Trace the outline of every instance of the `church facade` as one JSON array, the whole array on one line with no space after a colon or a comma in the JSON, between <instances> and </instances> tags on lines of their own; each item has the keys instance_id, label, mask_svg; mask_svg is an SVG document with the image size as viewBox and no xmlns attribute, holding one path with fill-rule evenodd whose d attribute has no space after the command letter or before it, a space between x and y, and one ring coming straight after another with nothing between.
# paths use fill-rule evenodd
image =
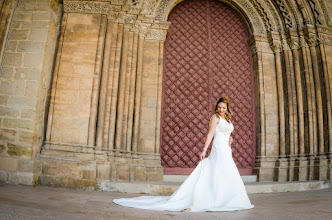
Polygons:
<instances>
[{"instance_id":1,"label":"church facade","mask_svg":"<svg viewBox=\"0 0 332 220\"><path fill-rule=\"evenodd\" d=\"M98 188L99 182L141 182L162 181L164 174L189 174L199 162L198 156L204 144L210 118L213 114L215 103L220 96L230 98L233 115L234 132L233 157L241 175L257 175L259 181L279 182L292 181L331 180L332 172L332 23L332 4L325 0L134 0L0 0L0 60L1 64L0 87L0 181L18 184L60 186L75 188Z\"/></svg>"}]
</instances>

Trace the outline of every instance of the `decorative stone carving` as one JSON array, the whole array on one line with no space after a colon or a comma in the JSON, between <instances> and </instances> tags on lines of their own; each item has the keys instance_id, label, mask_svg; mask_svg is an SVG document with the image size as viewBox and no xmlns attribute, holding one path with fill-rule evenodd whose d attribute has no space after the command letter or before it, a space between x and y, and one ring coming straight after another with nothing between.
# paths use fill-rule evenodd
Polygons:
<instances>
[{"instance_id":1,"label":"decorative stone carving","mask_svg":"<svg viewBox=\"0 0 332 220\"><path fill-rule=\"evenodd\" d=\"M135 22L135 23L132 28L131 31L136 32L137 32L141 35L145 35L149 29L151 25L152 24L147 23Z\"/></svg>"},{"instance_id":2,"label":"decorative stone carving","mask_svg":"<svg viewBox=\"0 0 332 220\"><path fill-rule=\"evenodd\" d=\"M252 24L253 30L254 28L253 32L265 34L266 32L265 28L263 27L265 26L263 21L261 21L260 17L256 10L254 9L253 5L246 0L234 0L236 1L230 0L223 0L222 2L235 6L240 9L244 11L244 12L247 16ZM182 1L180 0L161 0L159 5L156 11L155 18L157 20L161 21L165 21L169 12L174 6L180 2Z\"/></svg>"},{"instance_id":3,"label":"decorative stone carving","mask_svg":"<svg viewBox=\"0 0 332 220\"><path fill-rule=\"evenodd\" d=\"M270 19L269 19L267 14L264 9L259 2L254 0L250 0L250 1L258 12L262 18L266 29L267 31L271 31L272 29L270 21Z\"/></svg>"},{"instance_id":4,"label":"decorative stone carving","mask_svg":"<svg viewBox=\"0 0 332 220\"><path fill-rule=\"evenodd\" d=\"M108 3L99 2L97 3L86 2L76 1L64 1L63 6L64 12L86 13L88 13L107 14L111 12L110 4Z\"/></svg>"},{"instance_id":5,"label":"decorative stone carving","mask_svg":"<svg viewBox=\"0 0 332 220\"><path fill-rule=\"evenodd\" d=\"M315 1L311 0L309 2L312 8L313 14L315 18L317 24L322 24L322 22L320 16L319 10Z\"/></svg>"},{"instance_id":6,"label":"decorative stone carving","mask_svg":"<svg viewBox=\"0 0 332 220\"><path fill-rule=\"evenodd\" d=\"M270 32L269 34L268 32L268 37L269 43L271 48L274 53L277 52L281 52L282 48L279 36L280 35L276 32Z\"/></svg>"},{"instance_id":7,"label":"decorative stone carving","mask_svg":"<svg viewBox=\"0 0 332 220\"><path fill-rule=\"evenodd\" d=\"M318 34L318 42L321 44L332 45L332 36L330 36L322 34Z\"/></svg>"},{"instance_id":8,"label":"decorative stone carving","mask_svg":"<svg viewBox=\"0 0 332 220\"><path fill-rule=\"evenodd\" d=\"M282 0L278 0L276 1L275 1L279 7L279 8L281 12L285 22L286 28L291 28L293 26L288 10Z\"/></svg>"},{"instance_id":9,"label":"decorative stone carving","mask_svg":"<svg viewBox=\"0 0 332 220\"><path fill-rule=\"evenodd\" d=\"M146 35L146 37L144 38L154 40L159 40L164 41L166 39L167 31L168 30L156 29L150 29Z\"/></svg>"},{"instance_id":10,"label":"decorative stone carving","mask_svg":"<svg viewBox=\"0 0 332 220\"><path fill-rule=\"evenodd\" d=\"M327 10L323 1L322 0L318 0L320 4L321 8L321 9L323 12L324 17L326 24L326 25L331 26L331 24L328 14Z\"/></svg>"}]
</instances>

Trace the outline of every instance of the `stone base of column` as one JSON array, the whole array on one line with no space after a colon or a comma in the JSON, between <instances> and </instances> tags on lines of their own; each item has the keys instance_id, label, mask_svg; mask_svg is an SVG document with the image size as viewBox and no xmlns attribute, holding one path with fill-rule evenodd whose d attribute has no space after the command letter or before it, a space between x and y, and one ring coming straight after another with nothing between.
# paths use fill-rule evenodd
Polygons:
<instances>
[{"instance_id":1,"label":"stone base of column","mask_svg":"<svg viewBox=\"0 0 332 220\"><path fill-rule=\"evenodd\" d=\"M308 180L308 161L306 157L300 157L295 159L294 176L294 181L304 181Z\"/></svg>"},{"instance_id":2,"label":"stone base of column","mask_svg":"<svg viewBox=\"0 0 332 220\"><path fill-rule=\"evenodd\" d=\"M284 158L279 158L277 162L276 161L275 173L276 171L275 177L278 179L275 181L284 182L288 180L288 159L283 157Z\"/></svg>"},{"instance_id":3,"label":"stone base of column","mask_svg":"<svg viewBox=\"0 0 332 220\"><path fill-rule=\"evenodd\" d=\"M20 157L1 157L0 162L0 182L19 184L25 185L29 185L33 186L40 185L41 175L42 171L40 163L38 160L22 158Z\"/></svg>"},{"instance_id":4,"label":"stone base of column","mask_svg":"<svg viewBox=\"0 0 332 220\"><path fill-rule=\"evenodd\" d=\"M294 175L295 163L295 159L297 159L293 156L291 156L288 161L289 170L287 171L289 171L288 173L289 179L287 180L291 181L294 181Z\"/></svg>"},{"instance_id":5,"label":"stone base of column","mask_svg":"<svg viewBox=\"0 0 332 220\"><path fill-rule=\"evenodd\" d=\"M309 179L307 180L314 180L315 178L315 160L316 156L312 155L308 158L308 164L309 162L308 167L309 171L308 172L308 177Z\"/></svg>"},{"instance_id":6,"label":"stone base of column","mask_svg":"<svg viewBox=\"0 0 332 220\"><path fill-rule=\"evenodd\" d=\"M257 175L259 183L260 182L278 181L277 180L278 178L276 170L276 164L278 164L278 158L274 157L256 157L255 166L253 170L253 174L256 175Z\"/></svg>"},{"instance_id":7,"label":"stone base of column","mask_svg":"<svg viewBox=\"0 0 332 220\"><path fill-rule=\"evenodd\" d=\"M86 146L63 146L63 144L58 144L50 143L46 146L44 146L40 156L40 160L43 172L42 171L41 182L42 185L59 186L70 188L91 188L96 189L99 181L141 182L158 181L162 181L163 177L163 169L161 165L159 154L151 153L143 153L121 152L120 156L114 156L113 152L94 150L94 147Z\"/></svg>"},{"instance_id":8,"label":"stone base of column","mask_svg":"<svg viewBox=\"0 0 332 220\"><path fill-rule=\"evenodd\" d=\"M326 156L324 155L320 155L316 157L315 162L315 172L314 174L315 180L327 180L328 166L328 160Z\"/></svg>"}]
</instances>

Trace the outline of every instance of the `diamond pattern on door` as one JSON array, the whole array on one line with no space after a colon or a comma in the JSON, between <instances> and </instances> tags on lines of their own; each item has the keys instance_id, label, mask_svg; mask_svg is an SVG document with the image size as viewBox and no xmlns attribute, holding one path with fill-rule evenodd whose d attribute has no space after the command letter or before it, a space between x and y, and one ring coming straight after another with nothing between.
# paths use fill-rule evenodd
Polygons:
<instances>
[{"instance_id":1,"label":"diamond pattern on door","mask_svg":"<svg viewBox=\"0 0 332 220\"><path fill-rule=\"evenodd\" d=\"M226 5L216 0L188 0L181 3L171 11L168 20L172 22L165 44L163 87L162 120L161 135L161 160L166 174L189 174L199 161L199 154L204 145L205 138L208 131L208 125L216 100L222 96L227 96L231 100L234 117L232 121L235 127L233 134L235 141L232 146L234 159L239 169L241 174L250 174L254 165L255 151L255 118L254 83L252 59L250 49L247 42L249 34L246 26L237 13Z\"/></svg>"}]
</instances>

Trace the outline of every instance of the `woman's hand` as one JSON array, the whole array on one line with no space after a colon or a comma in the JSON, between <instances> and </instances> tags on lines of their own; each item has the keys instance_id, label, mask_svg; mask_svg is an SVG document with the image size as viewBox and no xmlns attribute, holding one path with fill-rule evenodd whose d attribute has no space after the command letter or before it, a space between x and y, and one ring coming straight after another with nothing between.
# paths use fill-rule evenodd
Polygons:
<instances>
[{"instance_id":1,"label":"woman's hand","mask_svg":"<svg viewBox=\"0 0 332 220\"><path fill-rule=\"evenodd\" d=\"M203 150L200 155L200 160L203 160L206 156L206 151L208 150L204 149Z\"/></svg>"},{"instance_id":2,"label":"woman's hand","mask_svg":"<svg viewBox=\"0 0 332 220\"><path fill-rule=\"evenodd\" d=\"M231 146L233 142L233 140L232 136L230 136L229 141L229 146Z\"/></svg>"}]
</instances>

